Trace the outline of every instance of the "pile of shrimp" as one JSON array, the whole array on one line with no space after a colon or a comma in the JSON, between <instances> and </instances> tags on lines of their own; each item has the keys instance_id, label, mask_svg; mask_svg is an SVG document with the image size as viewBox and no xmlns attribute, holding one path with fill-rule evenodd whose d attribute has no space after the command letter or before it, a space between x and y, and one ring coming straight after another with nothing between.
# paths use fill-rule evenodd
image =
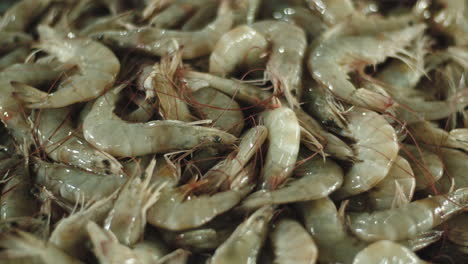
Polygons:
<instances>
[{"instance_id":1,"label":"pile of shrimp","mask_svg":"<svg viewBox=\"0 0 468 264\"><path fill-rule=\"evenodd\" d=\"M345 263L468 263L468 1L462 0L48 0L0 1L0 263L132 263L136 264L163 263L274 263L278 264Z\"/></svg>"}]
</instances>

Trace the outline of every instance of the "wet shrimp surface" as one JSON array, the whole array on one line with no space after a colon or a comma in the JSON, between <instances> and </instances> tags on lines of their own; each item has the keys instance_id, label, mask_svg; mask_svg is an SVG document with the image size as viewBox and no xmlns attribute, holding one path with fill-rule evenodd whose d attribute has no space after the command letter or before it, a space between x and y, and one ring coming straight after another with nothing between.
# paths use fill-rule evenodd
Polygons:
<instances>
[{"instance_id":1,"label":"wet shrimp surface","mask_svg":"<svg viewBox=\"0 0 468 264\"><path fill-rule=\"evenodd\" d=\"M67 1L45 0L0 0L0 263L178 264L193 263L221 264L406 263L468 263L468 0L85 0Z\"/></svg>"}]
</instances>

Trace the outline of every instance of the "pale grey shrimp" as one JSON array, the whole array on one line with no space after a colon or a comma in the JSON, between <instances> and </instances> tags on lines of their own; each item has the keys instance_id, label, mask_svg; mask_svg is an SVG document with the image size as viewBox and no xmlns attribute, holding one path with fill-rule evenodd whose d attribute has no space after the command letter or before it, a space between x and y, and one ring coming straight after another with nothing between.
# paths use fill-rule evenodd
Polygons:
<instances>
[{"instance_id":1,"label":"pale grey shrimp","mask_svg":"<svg viewBox=\"0 0 468 264\"><path fill-rule=\"evenodd\" d=\"M28 56L29 54L29 50L31 50L27 47L18 47L20 48L16 48L8 53L3 55L0 59L0 71L10 66L11 65L23 62Z\"/></svg>"},{"instance_id":2,"label":"pale grey shrimp","mask_svg":"<svg viewBox=\"0 0 468 264\"><path fill-rule=\"evenodd\" d=\"M208 226L202 228L180 232L175 233L173 232L164 232L163 234L164 240L173 245L177 247L183 248L195 252L204 252L217 249L231 234L234 228L217 228Z\"/></svg>"},{"instance_id":3,"label":"pale grey shrimp","mask_svg":"<svg viewBox=\"0 0 468 264\"><path fill-rule=\"evenodd\" d=\"M245 68L252 69L259 68L265 62L268 45L268 43L265 37L251 27L246 25L241 25L224 34L216 44L210 56L209 68L209 72L215 74L222 76L226 76L231 74L240 68Z\"/></svg>"},{"instance_id":4,"label":"pale grey shrimp","mask_svg":"<svg viewBox=\"0 0 468 264\"><path fill-rule=\"evenodd\" d=\"M80 29L78 35L83 37L92 35L101 32L111 30L118 30L123 28L123 24L132 18L133 14L132 12L126 12L118 15L114 15L106 16L101 18L97 18L94 22L86 26L82 29Z\"/></svg>"},{"instance_id":5,"label":"pale grey shrimp","mask_svg":"<svg viewBox=\"0 0 468 264\"><path fill-rule=\"evenodd\" d=\"M79 264L84 263L70 256L56 247L56 246L49 242L46 242L29 233L17 230L13 233L4 233L0 235L0 246L5 249L2 253L8 258L17 258L32 257L38 261L45 263Z\"/></svg>"},{"instance_id":6,"label":"pale grey shrimp","mask_svg":"<svg viewBox=\"0 0 468 264\"><path fill-rule=\"evenodd\" d=\"M61 39L57 37L52 39L43 39L39 45L40 48L56 56L62 62L76 64L80 70L80 74L74 74L61 83L55 92L47 93L31 87L17 87L16 94L21 100L25 102L27 107L34 108L60 108L74 103L92 100L102 94L113 85L120 68L120 63L112 51L100 43L87 39ZM42 36L51 29L41 25L38 29Z\"/></svg>"},{"instance_id":7,"label":"pale grey shrimp","mask_svg":"<svg viewBox=\"0 0 468 264\"><path fill-rule=\"evenodd\" d=\"M195 13L188 19L187 19L181 28L184 31L193 31L201 29L209 23L216 18L217 9L219 3L216 1L210 1L195 11Z\"/></svg>"},{"instance_id":8,"label":"pale grey shrimp","mask_svg":"<svg viewBox=\"0 0 468 264\"><path fill-rule=\"evenodd\" d=\"M231 144L237 139L233 136L217 129L195 126L194 124L171 120L157 121L152 121L145 123L128 123L121 119L114 113L115 105L119 96L119 93L123 86L117 88L108 92L94 103L92 110L86 117L83 124L83 131L85 139L95 147L115 156L127 157L138 156L154 153L168 152L174 150L190 149L196 146L205 144L205 146L225 144Z\"/></svg>"},{"instance_id":9,"label":"pale grey shrimp","mask_svg":"<svg viewBox=\"0 0 468 264\"><path fill-rule=\"evenodd\" d=\"M307 0L306 2L312 10L321 16L322 20L326 22L326 24L331 25L337 24L337 23L345 21L353 15L356 11L353 5L353 2L349 0Z\"/></svg>"},{"instance_id":10,"label":"pale grey shrimp","mask_svg":"<svg viewBox=\"0 0 468 264\"><path fill-rule=\"evenodd\" d=\"M240 135L244 127L244 117L239 104L235 100L221 92L213 88L206 87L192 93L192 97L195 102L192 103L194 109L199 112L203 120L204 119L213 120L213 125L221 130L226 131L236 136Z\"/></svg>"},{"instance_id":11,"label":"pale grey shrimp","mask_svg":"<svg viewBox=\"0 0 468 264\"><path fill-rule=\"evenodd\" d=\"M0 31L11 31L9 32L18 31L25 31L32 22L39 16L43 13L52 1L53 0L23 0L18 2L7 10L0 20Z\"/></svg>"},{"instance_id":12,"label":"pale grey shrimp","mask_svg":"<svg viewBox=\"0 0 468 264\"><path fill-rule=\"evenodd\" d=\"M45 151L48 156L55 161L65 163L85 170L103 174L116 174L121 172L122 166L114 157L104 152L97 150L84 140L78 137L76 132L71 123L70 118L71 110L64 108L57 109L45 109L38 114L35 119L36 125L34 131L40 145L41 149Z\"/></svg>"},{"instance_id":13,"label":"pale grey shrimp","mask_svg":"<svg viewBox=\"0 0 468 264\"><path fill-rule=\"evenodd\" d=\"M407 159L413 169L416 182L416 190L421 190L432 186L443 176L444 172L444 165L440 157L435 153L423 147L412 145L402 144L402 151L401 155Z\"/></svg>"},{"instance_id":14,"label":"pale grey shrimp","mask_svg":"<svg viewBox=\"0 0 468 264\"><path fill-rule=\"evenodd\" d=\"M327 196L331 193L339 188L343 182L343 172L340 166L333 161L329 159L324 160L319 157L309 158L312 153L303 151L300 154L300 159L306 159L304 163L295 168L294 173L297 178L292 178L286 181L284 185L274 190L261 190L253 193L246 197L240 206L247 209L256 208L266 205L271 205L288 203L305 201L319 199Z\"/></svg>"},{"instance_id":15,"label":"pale grey shrimp","mask_svg":"<svg viewBox=\"0 0 468 264\"><path fill-rule=\"evenodd\" d=\"M146 5L142 12L142 17L145 21L146 20L151 17L154 13L159 12L164 9L166 8L174 2L176 0L146 0L145 3Z\"/></svg>"},{"instance_id":16,"label":"pale grey shrimp","mask_svg":"<svg viewBox=\"0 0 468 264\"><path fill-rule=\"evenodd\" d=\"M308 62L309 71L318 83L328 88L333 94L346 102L354 105L377 110L384 111L394 103L391 99L382 95L362 88L358 89L348 80L348 73L368 64L376 64L384 61L387 57L394 56L406 46L418 35L425 29L424 24L418 24L401 30L386 32L374 35L354 36L349 36L326 39L321 42L311 53Z\"/></svg>"},{"instance_id":17,"label":"pale grey shrimp","mask_svg":"<svg viewBox=\"0 0 468 264\"><path fill-rule=\"evenodd\" d=\"M147 217L148 223L164 229L176 231L184 230L199 227L213 219L215 217L231 209L240 202L241 199L251 190L251 186L238 190L230 190L209 195L204 194L199 196L188 194L194 188L188 184L177 188L169 187L164 188L157 202L148 210Z\"/></svg>"},{"instance_id":18,"label":"pale grey shrimp","mask_svg":"<svg viewBox=\"0 0 468 264\"><path fill-rule=\"evenodd\" d=\"M299 153L300 137L300 128L298 120L295 113L289 108L285 106L282 106L273 110L267 110L260 115L264 123L268 130L268 149L261 177L261 188L268 190L275 190L291 176Z\"/></svg>"},{"instance_id":19,"label":"pale grey shrimp","mask_svg":"<svg viewBox=\"0 0 468 264\"><path fill-rule=\"evenodd\" d=\"M439 154L441 159L442 159L445 170L444 176L435 184L435 189L442 193L447 193L453 188L463 188L468 187L468 178L467 174L468 168L468 155L464 152L458 150L446 148L438 148L436 153Z\"/></svg>"},{"instance_id":20,"label":"pale grey shrimp","mask_svg":"<svg viewBox=\"0 0 468 264\"><path fill-rule=\"evenodd\" d=\"M249 25L255 22L255 20L262 6L263 1L261 0L234 0L235 22L236 25L247 24Z\"/></svg>"},{"instance_id":21,"label":"pale grey shrimp","mask_svg":"<svg viewBox=\"0 0 468 264\"><path fill-rule=\"evenodd\" d=\"M151 99L147 99L144 97L136 97L133 101L138 107L138 108L129 113L126 114L122 116L122 119L131 122L146 122L150 121L153 116L157 113L156 103L154 103Z\"/></svg>"},{"instance_id":22,"label":"pale grey shrimp","mask_svg":"<svg viewBox=\"0 0 468 264\"><path fill-rule=\"evenodd\" d=\"M222 264L234 263L238 264L243 263L247 264L251 263L255 263L261 248L267 236L269 224L274 212L273 208L268 205L257 210L238 226L228 239L221 245L217 248L209 263L212 264L224 263Z\"/></svg>"},{"instance_id":23,"label":"pale grey shrimp","mask_svg":"<svg viewBox=\"0 0 468 264\"><path fill-rule=\"evenodd\" d=\"M87 207L83 206L79 211L73 212L67 217L61 219L56 225L50 236L49 241L51 243L68 254L81 259L81 258L85 257L88 249L85 244L88 239L88 236L86 232L86 226L89 221L93 221L99 223L103 223L108 213L112 208L115 195L110 195L110 196L97 201Z\"/></svg>"},{"instance_id":24,"label":"pale grey shrimp","mask_svg":"<svg viewBox=\"0 0 468 264\"><path fill-rule=\"evenodd\" d=\"M413 123L408 126L409 131L417 141L433 146L441 146L451 148L460 149L468 152L468 142L466 142L450 135L450 133L427 121L423 121L421 122Z\"/></svg>"},{"instance_id":25,"label":"pale grey shrimp","mask_svg":"<svg viewBox=\"0 0 468 264\"><path fill-rule=\"evenodd\" d=\"M0 31L0 51L1 53L8 52L22 46L25 46L33 41L32 37L29 35L25 33L19 32L6 32Z\"/></svg>"},{"instance_id":26,"label":"pale grey shrimp","mask_svg":"<svg viewBox=\"0 0 468 264\"><path fill-rule=\"evenodd\" d=\"M356 153L356 161L345 175L343 186L336 192L332 196L337 199L341 199L364 192L374 187L382 180L383 180L390 170L394 161L397 157L399 148L398 142L394 128L386 121L384 117L372 111L359 108L355 108L346 114L348 122L348 128L355 140L354 148Z\"/></svg>"},{"instance_id":27,"label":"pale grey shrimp","mask_svg":"<svg viewBox=\"0 0 468 264\"><path fill-rule=\"evenodd\" d=\"M251 25L251 27L266 37L271 43L271 50L266 67L266 71L275 88L284 93L287 101L291 106L297 107L298 103L295 97L300 98L302 91L302 78L303 64L307 43L306 35L303 29L295 25L280 21L261 21Z\"/></svg>"},{"instance_id":28,"label":"pale grey shrimp","mask_svg":"<svg viewBox=\"0 0 468 264\"><path fill-rule=\"evenodd\" d=\"M284 219L277 222L271 236L271 238L273 249L275 256L274 264L286 264L290 263L299 264L315 264L319 253L314 241L309 233L304 228L301 224L294 220L290 219Z\"/></svg>"},{"instance_id":29,"label":"pale grey shrimp","mask_svg":"<svg viewBox=\"0 0 468 264\"><path fill-rule=\"evenodd\" d=\"M158 56L163 56L175 51L183 45L182 54L182 58L187 59L192 59L207 55L212 51L217 41L224 33L230 29L233 23L233 16L232 11L229 5L229 1L223 0L220 5L216 19L201 30L192 32L184 32L180 31L146 27L123 31L108 31L95 34L94 37L112 46L135 49L143 52Z\"/></svg>"},{"instance_id":30,"label":"pale grey shrimp","mask_svg":"<svg viewBox=\"0 0 468 264\"><path fill-rule=\"evenodd\" d=\"M113 232L119 241L124 245L131 246L143 237L146 221L147 210L156 202L160 194L160 190L164 185L159 186L150 184L156 164L156 159L153 159L150 163L145 171L143 180L139 177L135 177L127 182L121 189L115 201L112 209L106 219L104 224L104 228Z\"/></svg>"},{"instance_id":31,"label":"pale grey shrimp","mask_svg":"<svg viewBox=\"0 0 468 264\"><path fill-rule=\"evenodd\" d=\"M468 220L468 214L464 213L453 218L447 223L447 238L452 242L460 246L468 247L468 229L466 224Z\"/></svg>"},{"instance_id":32,"label":"pale grey shrimp","mask_svg":"<svg viewBox=\"0 0 468 264\"><path fill-rule=\"evenodd\" d=\"M413 252L407 248L400 244L391 241L385 240L380 240L382 241L375 242L371 244L357 254L353 261L353 264L381 263L392 264L398 264L402 263L409 264L423 264L428 262L422 260Z\"/></svg>"},{"instance_id":33,"label":"pale grey shrimp","mask_svg":"<svg viewBox=\"0 0 468 264\"><path fill-rule=\"evenodd\" d=\"M45 186L55 195L73 203L77 203L94 199L99 199L110 195L126 182L127 178L123 175L99 175L77 169L66 165L50 163L38 159L34 159L34 171L36 174L36 181L37 183Z\"/></svg>"},{"instance_id":34,"label":"pale grey shrimp","mask_svg":"<svg viewBox=\"0 0 468 264\"><path fill-rule=\"evenodd\" d=\"M191 253L191 252L181 249L177 249L172 252L161 258L157 263L158 264L186 264Z\"/></svg>"},{"instance_id":35,"label":"pale grey shrimp","mask_svg":"<svg viewBox=\"0 0 468 264\"><path fill-rule=\"evenodd\" d=\"M462 188L445 195L439 195L412 202L399 208L369 213L362 213L350 214L351 222L349 226L350 230L359 238L366 241L389 240L398 240L413 237L419 233L427 231L446 221L455 215L465 210L468 204L468 188Z\"/></svg>"},{"instance_id":36,"label":"pale grey shrimp","mask_svg":"<svg viewBox=\"0 0 468 264\"><path fill-rule=\"evenodd\" d=\"M19 82L35 86L47 83L50 83L59 77L59 72L55 71L47 65L33 64L16 64L7 68L0 72L0 116L1 120L5 125L17 143L21 143L25 140L29 141L25 144L30 144L33 142L31 130L31 125L23 113L23 108L21 104L16 101L13 95L15 90L11 83L12 82Z\"/></svg>"},{"instance_id":37,"label":"pale grey shrimp","mask_svg":"<svg viewBox=\"0 0 468 264\"><path fill-rule=\"evenodd\" d=\"M151 234L155 232L145 232L145 240L139 242L133 246L133 251L136 256L144 263L154 263L161 258L169 253L167 246L157 237Z\"/></svg>"},{"instance_id":38,"label":"pale grey shrimp","mask_svg":"<svg viewBox=\"0 0 468 264\"><path fill-rule=\"evenodd\" d=\"M198 9L215 1L212 0L188 0L190 1L182 0L170 0L174 3L168 3L170 4L167 8L162 11L158 13L151 19L149 23L152 27L159 28L171 28L182 22L188 17L192 14ZM146 13L149 14L152 8L157 7L153 5L152 7L148 7ZM164 0L161 6L167 6L168 4L166 0Z\"/></svg>"}]
</instances>

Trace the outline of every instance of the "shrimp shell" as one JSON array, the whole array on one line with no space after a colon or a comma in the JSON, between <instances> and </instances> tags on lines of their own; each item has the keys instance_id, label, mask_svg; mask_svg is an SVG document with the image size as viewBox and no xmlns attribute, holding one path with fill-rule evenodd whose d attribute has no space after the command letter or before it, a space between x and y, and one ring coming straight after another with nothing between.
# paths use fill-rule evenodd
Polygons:
<instances>
[{"instance_id":1,"label":"shrimp shell","mask_svg":"<svg viewBox=\"0 0 468 264\"><path fill-rule=\"evenodd\" d=\"M353 264L381 263L392 264L398 264L402 263L409 264L423 264L428 262L423 261L419 259L417 255L405 247L397 243L391 241L385 240L381 240L370 245L358 253L354 259Z\"/></svg>"}]
</instances>

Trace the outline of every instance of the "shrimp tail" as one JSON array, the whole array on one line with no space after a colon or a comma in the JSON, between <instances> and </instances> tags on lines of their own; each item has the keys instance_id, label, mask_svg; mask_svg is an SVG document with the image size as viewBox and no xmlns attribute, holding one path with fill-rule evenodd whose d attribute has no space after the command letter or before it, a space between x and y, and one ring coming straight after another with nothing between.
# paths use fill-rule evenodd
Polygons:
<instances>
[{"instance_id":1,"label":"shrimp tail","mask_svg":"<svg viewBox=\"0 0 468 264\"><path fill-rule=\"evenodd\" d=\"M30 108L36 108L41 106L48 96L48 94L39 90L36 88L20 82L12 81L11 84L13 88L14 86L15 91L13 92L13 96L23 102L27 104L25 105Z\"/></svg>"}]
</instances>

